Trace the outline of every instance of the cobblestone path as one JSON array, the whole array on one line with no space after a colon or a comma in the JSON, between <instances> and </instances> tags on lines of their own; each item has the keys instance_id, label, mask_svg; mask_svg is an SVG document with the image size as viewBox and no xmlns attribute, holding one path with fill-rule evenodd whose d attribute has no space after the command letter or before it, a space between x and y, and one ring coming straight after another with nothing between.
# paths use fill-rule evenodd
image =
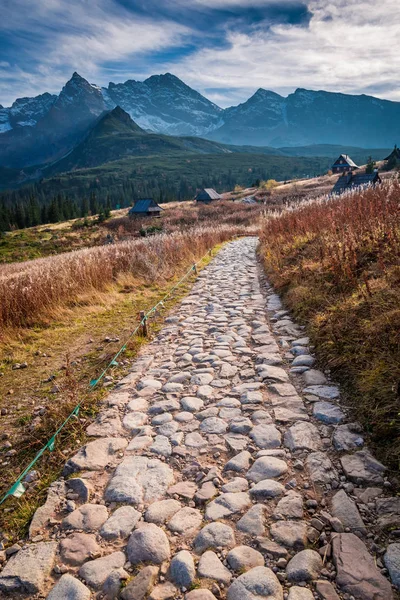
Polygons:
<instances>
[{"instance_id":1,"label":"cobblestone path","mask_svg":"<svg viewBox=\"0 0 400 600\"><path fill-rule=\"evenodd\" d=\"M87 600L91 598L215 600L225 598L229 600L390 600L397 597L395 585L400 586L400 546L395 537L400 534L400 498L394 496L383 466L367 451L359 425L349 422L340 404L340 390L320 371L315 369L309 342L282 307L279 299L260 276L256 260L256 238L246 238L227 244L206 269L155 340L146 347L129 374L106 398L102 412L88 430L91 440L65 464L65 477L51 485L46 504L34 514L28 542L6 561L0 574L0 591L5 596L41 598L52 600Z\"/></svg>"}]
</instances>

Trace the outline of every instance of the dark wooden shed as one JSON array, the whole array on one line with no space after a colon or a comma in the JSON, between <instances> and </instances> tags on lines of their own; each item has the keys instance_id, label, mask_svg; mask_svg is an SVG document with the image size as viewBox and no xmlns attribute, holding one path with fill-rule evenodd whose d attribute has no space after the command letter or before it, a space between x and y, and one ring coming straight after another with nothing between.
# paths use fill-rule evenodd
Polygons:
<instances>
[{"instance_id":1,"label":"dark wooden shed","mask_svg":"<svg viewBox=\"0 0 400 600\"><path fill-rule=\"evenodd\" d=\"M370 186L374 186L381 183L381 179L377 170L372 173L350 173L341 175L333 188L331 193L334 195L339 195L346 191L357 188L362 188Z\"/></svg>"},{"instance_id":2,"label":"dark wooden shed","mask_svg":"<svg viewBox=\"0 0 400 600\"><path fill-rule=\"evenodd\" d=\"M221 200L221 195L217 193L214 189L210 188L203 188L195 197L195 201L198 202L210 203L216 200Z\"/></svg>"},{"instance_id":3,"label":"dark wooden shed","mask_svg":"<svg viewBox=\"0 0 400 600\"><path fill-rule=\"evenodd\" d=\"M145 199L140 199L136 201L133 207L129 210L128 215L131 217L156 216L159 216L163 209L151 198L147 198Z\"/></svg>"}]
</instances>

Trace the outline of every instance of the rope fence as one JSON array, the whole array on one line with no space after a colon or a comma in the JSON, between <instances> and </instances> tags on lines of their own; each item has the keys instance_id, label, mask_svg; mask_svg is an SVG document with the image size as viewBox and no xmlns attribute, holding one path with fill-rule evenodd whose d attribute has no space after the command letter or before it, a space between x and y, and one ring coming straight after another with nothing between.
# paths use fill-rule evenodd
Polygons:
<instances>
[{"instance_id":1,"label":"rope fence","mask_svg":"<svg viewBox=\"0 0 400 600\"><path fill-rule=\"evenodd\" d=\"M129 335L125 342L96 379L92 379L89 384L90 390L93 390L105 376L109 369L117 364L116 360L127 348L129 341L141 330L147 335L147 320L156 312L159 307L164 307L164 303L185 280L193 273L198 274L198 265L208 256L212 256L212 248L206 254L190 267L190 268L176 284L165 294L163 298L146 313L140 312L141 319L138 325ZM33 459L19 476L15 482L4 495L0 501L0 506L10 495L19 498L25 493L26 489L22 482L28 473L41 457L46 450L53 451L54 449L57 435L63 430L70 420L77 417L81 408L81 403L78 403L57 430L37 453Z\"/></svg>"}]
</instances>

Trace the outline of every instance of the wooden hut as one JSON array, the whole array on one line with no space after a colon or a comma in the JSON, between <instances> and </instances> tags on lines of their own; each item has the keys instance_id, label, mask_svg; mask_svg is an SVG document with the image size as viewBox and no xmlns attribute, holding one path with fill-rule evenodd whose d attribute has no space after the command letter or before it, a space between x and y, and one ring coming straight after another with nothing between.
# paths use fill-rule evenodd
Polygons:
<instances>
[{"instance_id":1,"label":"wooden hut","mask_svg":"<svg viewBox=\"0 0 400 600\"><path fill-rule=\"evenodd\" d=\"M336 160L332 166L332 173L341 173L354 171L355 169L359 168L350 157L346 154L341 154Z\"/></svg>"},{"instance_id":2,"label":"wooden hut","mask_svg":"<svg viewBox=\"0 0 400 600\"><path fill-rule=\"evenodd\" d=\"M129 210L128 215L132 217L159 216L163 209L151 198L144 199L140 199L136 201L133 207Z\"/></svg>"},{"instance_id":3,"label":"wooden hut","mask_svg":"<svg viewBox=\"0 0 400 600\"><path fill-rule=\"evenodd\" d=\"M205 188L200 191L195 197L195 201L197 202L210 203L216 200L221 200L222 197L215 190L211 188Z\"/></svg>"}]
</instances>

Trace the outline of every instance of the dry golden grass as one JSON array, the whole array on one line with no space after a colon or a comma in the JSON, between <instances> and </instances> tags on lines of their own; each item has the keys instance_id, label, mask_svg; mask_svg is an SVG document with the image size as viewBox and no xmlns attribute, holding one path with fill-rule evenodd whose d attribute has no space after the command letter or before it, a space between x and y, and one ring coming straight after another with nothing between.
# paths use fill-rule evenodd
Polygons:
<instances>
[{"instance_id":1,"label":"dry golden grass","mask_svg":"<svg viewBox=\"0 0 400 600\"><path fill-rule=\"evenodd\" d=\"M50 311L57 307L72 303L85 291L102 290L124 273L129 273L139 280L149 283L165 280L173 276L178 266L196 260L211 247L244 232L244 226L221 226L199 227L194 229L127 241L105 246L96 247L27 262L0 266L0 328L32 326L47 318Z\"/></svg>"},{"instance_id":2,"label":"dry golden grass","mask_svg":"<svg viewBox=\"0 0 400 600\"><path fill-rule=\"evenodd\" d=\"M338 198L323 198L302 203L264 221L261 237L262 255L271 281L283 295L286 304L308 328L322 364L330 368L334 377L344 385L354 418L360 420L369 432L382 458L392 466L398 469L400 454L400 202L400 181L393 179L380 186L344 195Z\"/></svg>"}]
</instances>

